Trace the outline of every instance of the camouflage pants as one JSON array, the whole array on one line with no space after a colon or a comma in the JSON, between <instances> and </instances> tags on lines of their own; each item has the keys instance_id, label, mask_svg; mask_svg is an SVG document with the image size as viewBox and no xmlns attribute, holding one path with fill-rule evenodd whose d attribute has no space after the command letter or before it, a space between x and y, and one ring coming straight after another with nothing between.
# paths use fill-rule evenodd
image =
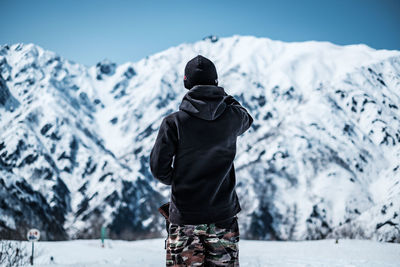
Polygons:
<instances>
[{"instance_id":1,"label":"camouflage pants","mask_svg":"<svg viewBox=\"0 0 400 267\"><path fill-rule=\"evenodd\" d=\"M213 223L209 224L185 225L169 224L169 236L166 241L166 266L180 267L185 266L230 266L235 267L239 266L239 250L238 246L239 238L239 228L236 216L235 220L229 228L220 228Z\"/></svg>"}]
</instances>

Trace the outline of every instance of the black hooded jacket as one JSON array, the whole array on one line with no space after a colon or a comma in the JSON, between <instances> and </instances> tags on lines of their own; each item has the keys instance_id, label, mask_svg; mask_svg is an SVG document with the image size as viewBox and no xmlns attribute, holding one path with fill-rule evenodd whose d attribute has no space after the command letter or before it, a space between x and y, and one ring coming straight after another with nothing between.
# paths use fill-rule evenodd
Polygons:
<instances>
[{"instance_id":1,"label":"black hooded jacket","mask_svg":"<svg viewBox=\"0 0 400 267\"><path fill-rule=\"evenodd\" d=\"M245 132L252 125L253 119L244 107L231 96L226 94L222 87L211 85L196 85L186 93L177 111L168 115L163 119L153 148L150 155L150 168L154 177L164 184L172 186L170 212L169 219L172 224L193 224L212 223L229 219L236 215L241 209L235 189L236 180L233 162L236 154L236 143L237 137Z\"/></svg>"}]
</instances>

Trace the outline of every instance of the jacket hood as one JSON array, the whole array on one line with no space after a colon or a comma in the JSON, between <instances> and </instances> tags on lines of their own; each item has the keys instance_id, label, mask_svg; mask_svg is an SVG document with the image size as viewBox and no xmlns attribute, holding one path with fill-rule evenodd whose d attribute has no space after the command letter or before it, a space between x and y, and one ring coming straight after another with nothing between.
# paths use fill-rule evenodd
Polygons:
<instances>
[{"instance_id":1,"label":"jacket hood","mask_svg":"<svg viewBox=\"0 0 400 267\"><path fill-rule=\"evenodd\" d=\"M189 90L184 96L182 101L179 107L179 110L183 110L193 116L206 120L214 120L218 118L224 111L227 105L224 101L227 96L223 88L218 86L212 85L196 85Z\"/></svg>"}]
</instances>

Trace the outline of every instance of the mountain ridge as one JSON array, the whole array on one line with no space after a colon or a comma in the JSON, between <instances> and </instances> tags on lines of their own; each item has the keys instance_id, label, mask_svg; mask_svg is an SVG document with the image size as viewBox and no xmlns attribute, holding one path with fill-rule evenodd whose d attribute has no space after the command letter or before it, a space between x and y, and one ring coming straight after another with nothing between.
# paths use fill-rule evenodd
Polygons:
<instances>
[{"instance_id":1,"label":"mountain ridge","mask_svg":"<svg viewBox=\"0 0 400 267\"><path fill-rule=\"evenodd\" d=\"M221 85L244 105L256 120L249 132L239 138L235 165L237 173L237 189L244 211L239 217L244 237L256 239L314 239L337 236L357 237L399 242L399 169L395 162L399 157L400 127L398 117L399 96L400 52L393 50L376 50L364 45L337 46L328 42L304 42L288 43L262 38L235 35L179 45L140 60L119 65L106 60L88 68L31 44L27 46L19 44L0 46L0 91L1 109L10 98L15 109L0 112L0 163L2 198L19 204L20 209L44 229L50 229L51 222L62 225L61 229L48 231L47 239L83 238L98 236L102 224L108 226L111 237L129 239L157 237L164 228L162 219L157 212L157 207L169 198L169 188L158 183L152 178L148 166L148 156L162 117L176 110L184 92L181 73L187 60L200 53L212 59L216 64ZM18 210L3 200L0 210L0 233L24 237L18 233ZM36 204L44 200L34 192L41 194L49 206L45 213L49 222L42 222L40 217L28 212L27 196Z\"/></svg>"}]
</instances>

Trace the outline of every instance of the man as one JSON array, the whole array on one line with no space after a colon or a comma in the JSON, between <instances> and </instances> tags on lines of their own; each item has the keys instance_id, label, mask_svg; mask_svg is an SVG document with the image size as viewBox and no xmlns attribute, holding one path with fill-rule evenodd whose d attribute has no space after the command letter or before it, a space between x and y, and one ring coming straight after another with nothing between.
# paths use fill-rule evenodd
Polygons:
<instances>
[{"instance_id":1,"label":"man","mask_svg":"<svg viewBox=\"0 0 400 267\"><path fill-rule=\"evenodd\" d=\"M185 95L177 111L163 118L155 143L150 155L150 166L153 176L164 184L171 185L171 199L169 209L169 217L167 222L168 236L166 247L166 266L239 266L238 254L239 228L236 214L242 210L235 190L236 179L233 161L236 154L236 143L237 137L249 129L254 120L243 106L231 96L225 93L224 88L218 86L217 72L214 64L208 59L200 55L188 62L185 68L184 87L189 90Z\"/></svg>"}]
</instances>

